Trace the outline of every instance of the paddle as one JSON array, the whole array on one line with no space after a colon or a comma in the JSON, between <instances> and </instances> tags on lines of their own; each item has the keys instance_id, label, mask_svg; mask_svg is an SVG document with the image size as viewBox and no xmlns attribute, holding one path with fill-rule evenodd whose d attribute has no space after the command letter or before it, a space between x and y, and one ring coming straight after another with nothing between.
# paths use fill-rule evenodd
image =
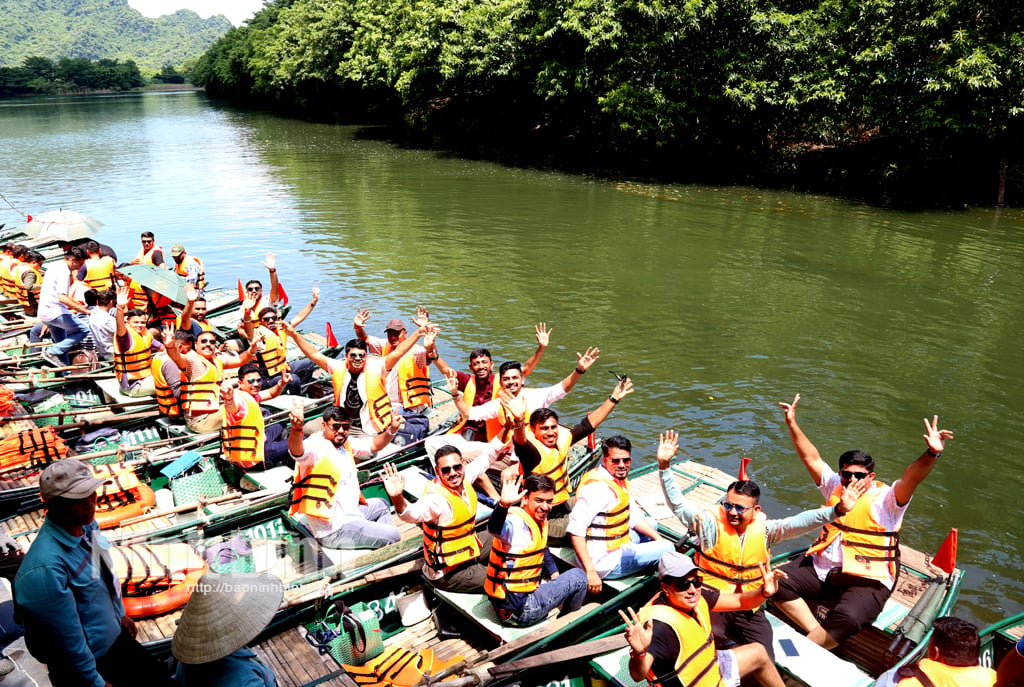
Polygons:
<instances>
[{"instance_id":1,"label":"paddle","mask_svg":"<svg viewBox=\"0 0 1024 687\"><path fill-rule=\"evenodd\" d=\"M16 416L18 420L32 420L56 417L74 416L107 411L113 413L115 409L146 404L155 406L155 401L151 398L143 399L115 404L98 405L88 409L67 410L54 412L34 414L28 414Z\"/></svg>"},{"instance_id":2,"label":"paddle","mask_svg":"<svg viewBox=\"0 0 1024 687\"><path fill-rule=\"evenodd\" d=\"M499 678L516 674L526 669L594 656L617 650L628 645L623 633L586 642L569 647L551 651L495 666L488 669L492 677Z\"/></svg>"},{"instance_id":3,"label":"paddle","mask_svg":"<svg viewBox=\"0 0 1024 687\"><path fill-rule=\"evenodd\" d=\"M153 418L161 415L160 410L154 410L143 412L112 415L94 420L87 420L55 426L55 430L60 431L68 429L76 429L86 427L93 427L102 426L116 422L121 422L129 420Z\"/></svg>"}]
</instances>

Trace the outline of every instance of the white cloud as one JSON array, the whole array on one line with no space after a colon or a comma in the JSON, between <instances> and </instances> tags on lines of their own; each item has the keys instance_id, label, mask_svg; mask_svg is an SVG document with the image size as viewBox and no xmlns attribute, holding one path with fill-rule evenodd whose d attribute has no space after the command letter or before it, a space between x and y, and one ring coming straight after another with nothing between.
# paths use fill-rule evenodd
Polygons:
<instances>
[{"instance_id":1,"label":"white cloud","mask_svg":"<svg viewBox=\"0 0 1024 687\"><path fill-rule=\"evenodd\" d=\"M204 18L219 14L225 15L235 26L239 26L242 22L252 17L255 12L263 7L263 0L128 0L129 5L148 17L156 17L171 14L180 9L190 9Z\"/></svg>"}]
</instances>

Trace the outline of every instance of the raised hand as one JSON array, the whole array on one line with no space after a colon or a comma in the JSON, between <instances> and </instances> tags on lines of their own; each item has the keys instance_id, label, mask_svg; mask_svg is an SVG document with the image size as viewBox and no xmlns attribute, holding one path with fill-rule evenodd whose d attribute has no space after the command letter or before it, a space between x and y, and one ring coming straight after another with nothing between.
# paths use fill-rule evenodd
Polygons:
<instances>
[{"instance_id":1,"label":"raised hand","mask_svg":"<svg viewBox=\"0 0 1024 687\"><path fill-rule=\"evenodd\" d=\"M291 383L292 377L291 372L287 370L283 370L281 374L280 384L284 387Z\"/></svg>"},{"instance_id":2,"label":"raised hand","mask_svg":"<svg viewBox=\"0 0 1024 687\"><path fill-rule=\"evenodd\" d=\"M185 292L187 301L191 303L196 301L198 297L198 291L193 283L186 282L185 288Z\"/></svg>"},{"instance_id":3,"label":"raised hand","mask_svg":"<svg viewBox=\"0 0 1024 687\"><path fill-rule=\"evenodd\" d=\"M386 463L383 467L382 481L386 492L393 499L403 495L404 491L404 477L397 469L393 463Z\"/></svg>"},{"instance_id":4,"label":"raised hand","mask_svg":"<svg viewBox=\"0 0 1024 687\"><path fill-rule=\"evenodd\" d=\"M668 430L660 435L657 453L657 457L659 468L664 469L668 468L672 459L678 450L678 434L673 430Z\"/></svg>"},{"instance_id":5,"label":"raised hand","mask_svg":"<svg viewBox=\"0 0 1024 687\"><path fill-rule=\"evenodd\" d=\"M436 338L440 331L440 330L436 325L432 325L428 324L423 341L423 346L428 349L434 346Z\"/></svg>"},{"instance_id":6,"label":"raised hand","mask_svg":"<svg viewBox=\"0 0 1024 687\"><path fill-rule=\"evenodd\" d=\"M611 396L617 400L620 400L633 392L633 382L627 377L623 377L618 382L613 390Z\"/></svg>"},{"instance_id":7,"label":"raised hand","mask_svg":"<svg viewBox=\"0 0 1024 687\"><path fill-rule=\"evenodd\" d=\"M293 399L292 407L289 413L289 421L292 428L302 429L304 422L304 405L301 399L297 398Z\"/></svg>"},{"instance_id":8,"label":"raised hand","mask_svg":"<svg viewBox=\"0 0 1024 687\"><path fill-rule=\"evenodd\" d=\"M924 418L924 423L926 428L926 432L923 436L928 446L930 452L934 454L940 453L944 450L945 441L953 438L953 431L942 429L938 429L938 416L934 415L930 424L927 418Z\"/></svg>"},{"instance_id":9,"label":"raised hand","mask_svg":"<svg viewBox=\"0 0 1024 687\"><path fill-rule=\"evenodd\" d=\"M294 336L296 335L296 331L294 326L287 320L280 320L280 328L288 334Z\"/></svg>"},{"instance_id":10,"label":"raised hand","mask_svg":"<svg viewBox=\"0 0 1024 687\"><path fill-rule=\"evenodd\" d=\"M116 294L116 305L120 308L128 306L130 304L132 297L132 291L130 287L126 286L117 287Z\"/></svg>"},{"instance_id":11,"label":"raised hand","mask_svg":"<svg viewBox=\"0 0 1024 687\"><path fill-rule=\"evenodd\" d=\"M499 402L509 416L513 418L518 425L524 422L527 410L525 397L521 394L517 396L513 396L506 389L501 389L498 395Z\"/></svg>"},{"instance_id":12,"label":"raised hand","mask_svg":"<svg viewBox=\"0 0 1024 687\"><path fill-rule=\"evenodd\" d=\"M318 301L320 297L320 291L319 286L315 284L312 288L312 292L311 299L314 303Z\"/></svg>"},{"instance_id":13,"label":"raised hand","mask_svg":"<svg viewBox=\"0 0 1024 687\"><path fill-rule=\"evenodd\" d=\"M795 419L795 415L796 407L801 398L800 394L797 392L792 403L779 402L779 406L783 410L785 419L787 423L793 422Z\"/></svg>"},{"instance_id":14,"label":"raised hand","mask_svg":"<svg viewBox=\"0 0 1024 687\"><path fill-rule=\"evenodd\" d=\"M412 322L418 327L424 327L429 324L429 312L422 306L417 306L416 315L412 318Z\"/></svg>"},{"instance_id":15,"label":"raised hand","mask_svg":"<svg viewBox=\"0 0 1024 687\"><path fill-rule=\"evenodd\" d=\"M391 420L390 429L390 433L393 435L397 433L405 424L405 418L401 414L397 413L392 413Z\"/></svg>"},{"instance_id":16,"label":"raised hand","mask_svg":"<svg viewBox=\"0 0 1024 687\"><path fill-rule=\"evenodd\" d=\"M262 263L264 267L270 271L276 271L276 259L273 252L267 252L265 260Z\"/></svg>"},{"instance_id":17,"label":"raised hand","mask_svg":"<svg viewBox=\"0 0 1024 687\"><path fill-rule=\"evenodd\" d=\"M860 497L866 493L872 485L871 480L863 479L851 480L849 484L843 489L837 509L841 516L852 511Z\"/></svg>"},{"instance_id":18,"label":"raised hand","mask_svg":"<svg viewBox=\"0 0 1024 687\"><path fill-rule=\"evenodd\" d=\"M165 347L168 347L174 344L175 327L172 325L164 325L162 328L162 333L161 340Z\"/></svg>"},{"instance_id":19,"label":"raised hand","mask_svg":"<svg viewBox=\"0 0 1024 687\"><path fill-rule=\"evenodd\" d=\"M361 329L363 329L372 316L368 309L359 309L353 319L354 327Z\"/></svg>"},{"instance_id":20,"label":"raised hand","mask_svg":"<svg viewBox=\"0 0 1024 687\"><path fill-rule=\"evenodd\" d=\"M243 301L243 310L247 312L251 312L255 309L257 302L257 296L253 293L247 292L245 297Z\"/></svg>"},{"instance_id":21,"label":"raised hand","mask_svg":"<svg viewBox=\"0 0 1024 687\"><path fill-rule=\"evenodd\" d=\"M787 579L788 575L780 569L772 569L769 563L760 562L759 566L764 586L763 594L767 596L773 596L777 591L779 586L778 579Z\"/></svg>"},{"instance_id":22,"label":"raised hand","mask_svg":"<svg viewBox=\"0 0 1024 687\"><path fill-rule=\"evenodd\" d=\"M446 376L447 387L449 392L453 397L459 394L460 390L459 388L458 375L457 371L450 368Z\"/></svg>"},{"instance_id":23,"label":"raised hand","mask_svg":"<svg viewBox=\"0 0 1024 687\"><path fill-rule=\"evenodd\" d=\"M512 506L519 502L526 494L525 490L521 490L522 475L518 472L507 474L502 472L502 483L500 493L500 501L501 505L508 507Z\"/></svg>"},{"instance_id":24,"label":"raised hand","mask_svg":"<svg viewBox=\"0 0 1024 687\"><path fill-rule=\"evenodd\" d=\"M641 622L637 614L631 607L627 607L628 614L620 609L619 614L625 623L625 636L630 647L634 653L641 654L647 651L650 646L653 635L653 623L650 619L645 623Z\"/></svg>"},{"instance_id":25,"label":"raised hand","mask_svg":"<svg viewBox=\"0 0 1024 687\"><path fill-rule=\"evenodd\" d=\"M225 380L221 383L220 390L221 398L225 404L231 403L233 401L234 389L234 380Z\"/></svg>"},{"instance_id":26,"label":"raised hand","mask_svg":"<svg viewBox=\"0 0 1024 687\"><path fill-rule=\"evenodd\" d=\"M600 351L598 347L590 347L582 354L576 353L578 359L576 368L585 372L598 360Z\"/></svg>"},{"instance_id":27,"label":"raised hand","mask_svg":"<svg viewBox=\"0 0 1024 687\"><path fill-rule=\"evenodd\" d=\"M548 347L551 334L553 330L548 330L546 323L542 322L535 326L536 338L539 346L544 348Z\"/></svg>"}]
</instances>

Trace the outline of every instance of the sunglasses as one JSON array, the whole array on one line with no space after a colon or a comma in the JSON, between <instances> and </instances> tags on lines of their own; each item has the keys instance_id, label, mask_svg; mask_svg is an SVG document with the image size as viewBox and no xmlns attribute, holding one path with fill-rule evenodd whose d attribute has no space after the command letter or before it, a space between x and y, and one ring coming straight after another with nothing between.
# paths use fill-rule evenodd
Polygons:
<instances>
[{"instance_id":1,"label":"sunglasses","mask_svg":"<svg viewBox=\"0 0 1024 687\"><path fill-rule=\"evenodd\" d=\"M262 291L262 287L258 286L249 286L251 287L246 287L246 291L249 292L257 292Z\"/></svg>"},{"instance_id":2,"label":"sunglasses","mask_svg":"<svg viewBox=\"0 0 1024 687\"><path fill-rule=\"evenodd\" d=\"M140 242L144 245L150 245L154 243L154 241L150 239L144 239Z\"/></svg>"},{"instance_id":3,"label":"sunglasses","mask_svg":"<svg viewBox=\"0 0 1024 687\"><path fill-rule=\"evenodd\" d=\"M449 466L440 467L439 470L440 474L447 475L453 473L461 473L463 470L463 466L461 463L457 463Z\"/></svg>"},{"instance_id":4,"label":"sunglasses","mask_svg":"<svg viewBox=\"0 0 1024 687\"><path fill-rule=\"evenodd\" d=\"M262 318L261 317L261 321L265 323L271 324L277 322L279 318L275 316L270 316Z\"/></svg>"},{"instance_id":5,"label":"sunglasses","mask_svg":"<svg viewBox=\"0 0 1024 687\"><path fill-rule=\"evenodd\" d=\"M217 340L214 338L203 338L205 339L200 339L195 342L198 344L216 344Z\"/></svg>"},{"instance_id":6,"label":"sunglasses","mask_svg":"<svg viewBox=\"0 0 1024 687\"><path fill-rule=\"evenodd\" d=\"M249 379L245 379L239 380L243 383L249 385L259 385L261 382L261 378L253 378Z\"/></svg>"},{"instance_id":7,"label":"sunglasses","mask_svg":"<svg viewBox=\"0 0 1024 687\"><path fill-rule=\"evenodd\" d=\"M871 473L867 472L855 472L847 470L841 470L840 474L843 480L860 480L866 478Z\"/></svg>"},{"instance_id":8,"label":"sunglasses","mask_svg":"<svg viewBox=\"0 0 1024 687\"><path fill-rule=\"evenodd\" d=\"M741 515L751 508L753 506L744 506L725 501L721 504L723 508L727 513L731 512L735 512L737 515Z\"/></svg>"},{"instance_id":9,"label":"sunglasses","mask_svg":"<svg viewBox=\"0 0 1024 687\"><path fill-rule=\"evenodd\" d=\"M337 433L343 431L349 431L350 425L342 423L325 423L324 426L329 429L333 432Z\"/></svg>"},{"instance_id":10,"label":"sunglasses","mask_svg":"<svg viewBox=\"0 0 1024 687\"><path fill-rule=\"evenodd\" d=\"M366 354L351 354L351 353L347 355L347 358L351 360L361 360L367 358Z\"/></svg>"},{"instance_id":11,"label":"sunglasses","mask_svg":"<svg viewBox=\"0 0 1024 687\"><path fill-rule=\"evenodd\" d=\"M631 463L631 457L615 457L613 458L608 458L609 462L614 465L627 465Z\"/></svg>"},{"instance_id":12,"label":"sunglasses","mask_svg":"<svg viewBox=\"0 0 1024 687\"><path fill-rule=\"evenodd\" d=\"M678 578L671 581L668 586L673 588L680 592L684 592L691 588L700 589L703 584L703 578L699 575L695 575L695 576L679 579Z\"/></svg>"}]
</instances>

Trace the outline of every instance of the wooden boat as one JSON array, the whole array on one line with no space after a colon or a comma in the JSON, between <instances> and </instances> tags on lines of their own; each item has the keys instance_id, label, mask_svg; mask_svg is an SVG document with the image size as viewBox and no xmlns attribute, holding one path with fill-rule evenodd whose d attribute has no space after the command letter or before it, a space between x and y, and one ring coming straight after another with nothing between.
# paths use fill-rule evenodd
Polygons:
<instances>
[{"instance_id":1,"label":"wooden boat","mask_svg":"<svg viewBox=\"0 0 1024 687\"><path fill-rule=\"evenodd\" d=\"M996 670L1007 653L1015 650L1015 645L1024 634L1024 613L1021 613L989 626L979 632L981 639L981 651L979 664ZM1011 683L1009 687L1024 687L1024 675Z\"/></svg>"}]
</instances>

